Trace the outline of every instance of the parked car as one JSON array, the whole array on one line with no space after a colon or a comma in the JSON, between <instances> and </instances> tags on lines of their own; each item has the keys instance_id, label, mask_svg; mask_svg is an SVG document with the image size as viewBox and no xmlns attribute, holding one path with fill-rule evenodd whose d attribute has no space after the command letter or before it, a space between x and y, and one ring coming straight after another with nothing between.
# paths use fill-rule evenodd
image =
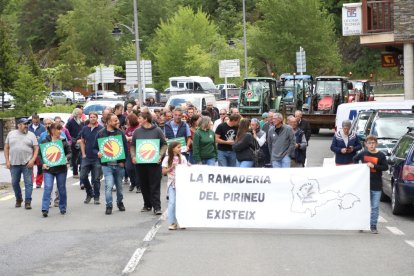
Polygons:
<instances>
[{"instance_id":1,"label":"parked car","mask_svg":"<svg viewBox=\"0 0 414 276\"><path fill-rule=\"evenodd\" d=\"M157 95L158 91L156 89L152 88L143 88L144 95L143 97L144 101L149 98L152 97L153 97L156 102L160 102L160 99L157 99ZM133 89L127 92L127 99L130 100L138 99L139 98L138 93L138 89L136 88Z\"/></svg>"},{"instance_id":2,"label":"parked car","mask_svg":"<svg viewBox=\"0 0 414 276\"><path fill-rule=\"evenodd\" d=\"M103 111L106 107L109 107L114 108L116 104L120 103L120 104L124 105L124 101L115 99L113 100L103 99L99 99L97 100L91 100L86 103L83 110L84 114L88 116L90 112L94 111L98 113L98 119L100 119Z\"/></svg>"},{"instance_id":3,"label":"parked car","mask_svg":"<svg viewBox=\"0 0 414 276\"><path fill-rule=\"evenodd\" d=\"M364 140L365 138L365 127L370 117L373 113L375 111L371 110L367 110L369 111L359 111L359 112L356 118L353 120L351 128L351 132L354 131L357 135L360 140Z\"/></svg>"},{"instance_id":4,"label":"parked car","mask_svg":"<svg viewBox=\"0 0 414 276\"><path fill-rule=\"evenodd\" d=\"M66 104L67 97L66 96L63 92L59 91L61 92L50 92L49 97L52 103L55 104Z\"/></svg>"},{"instance_id":5,"label":"parked car","mask_svg":"<svg viewBox=\"0 0 414 276\"><path fill-rule=\"evenodd\" d=\"M404 214L408 206L414 204L414 128L410 127L408 132L400 138L396 145L392 150L387 158L389 166L389 170L383 173L383 192L382 201L389 197L391 200L391 208L394 215Z\"/></svg>"},{"instance_id":6,"label":"parked car","mask_svg":"<svg viewBox=\"0 0 414 276\"><path fill-rule=\"evenodd\" d=\"M79 103L85 103L86 101L85 97L79 92L67 91L62 91L62 93L64 93L66 97L66 103L70 104Z\"/></svg>"},{"instance_id":7,"label":"parked car","mask_svg":"<svg viewBox=\"0 0 414 276\"><path fill-rule=\"evenodd\" d=\"M0 107L4 106L5 108L9 108L14 106L14 97L7 92L0 92ZM4 93L4 99L2 102L3 95Z\"/></svg>"},{"instance_id":8,"label":"parked car","mask_svg":"<svg viewBox=\"0 0 414 276\"><path fill-rule=\"evenodd\" d=\"M119 94L113 91L102 91L103 95L103 98L106 99L114 99L125 100L127 96Z\"/></svg>"},{"instance_id":9,"label":"parked car","mask_svg":"<svg viewBox=\"0 0 414 276\"><path fill-rule=\"evenodd\" d=\"M380 150L387 154L390 152L402 135L406 134L407 127L414 127L414 114L410 113L403 113L397 110L392 112L388 111L377 111L373 112L367 122L362 140L369 135L375 135L378 139L378 150Z\"/></svg>"}]
</instances>

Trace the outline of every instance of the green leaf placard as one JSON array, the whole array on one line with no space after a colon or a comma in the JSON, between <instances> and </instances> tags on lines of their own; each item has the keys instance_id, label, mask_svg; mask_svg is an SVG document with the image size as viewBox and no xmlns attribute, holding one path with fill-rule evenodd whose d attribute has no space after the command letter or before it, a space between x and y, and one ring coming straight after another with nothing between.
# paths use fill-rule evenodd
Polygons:
<instances>
[{"instance_id":1,"label":"green leaf placard","mask_svg":"<svg viewBox=\"0 0 414 276\"><path fill-rule=\"evenodd\" d=\"M46 143L44 143L40 144L40 149L43 161L43 163L49 166L49 167L53 167L66 164L66 158L64 150L62 141L60 140L55 140L57 141L53 141Z\"/></svg>"},{"instance_id":2,"label":"green leaf placard","mask_svg":"<svg viewBox=\"0 0 414 276\"><path fill-rule=\"evenodd\" d=\"M181 145L181 152L187 152L187 148L186 139L184 137L180 137L178 138L168 139L167 142L168 147L173 141L176 141L180 143Z\"/></svg>"},{"instance_id":3,"label":"green leaf placard","mask_svg":"<svg viewBox=\"0 0 414 276\"><path fill-rule=\"evenodd\" d=\"M125 151L123 143L122 136L121 135L118 135L114 136L110 136L98 139L98 144L99 150L102 154L101 161L103 163L112 162L116 162L114 161L125 159Z\"/></svg>"},{"instance_id":4,"label":"green leaf placard","mask_svg":"<svg viewBox=\"0 0 414 276\"><path fill-rule=\"evenodd\" d=\"M160 155L160 139L137 139L136 142L136 162L139 164L147 164L156 163L159 161Z\"/></svg>"}]
</instances>

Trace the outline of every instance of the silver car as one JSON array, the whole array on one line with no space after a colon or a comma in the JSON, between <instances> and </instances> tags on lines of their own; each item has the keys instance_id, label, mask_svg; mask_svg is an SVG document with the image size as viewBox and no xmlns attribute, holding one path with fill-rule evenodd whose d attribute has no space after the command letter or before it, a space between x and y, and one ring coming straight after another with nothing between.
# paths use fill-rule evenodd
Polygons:
<instances>
[{"instance_id":1,"label":"silver car","mask_svg":"<svg viewBox=\"0 0 414 276\"><path fill-rule=\"evenodd\" d=\"M66 96L63 92L50 92L49 97L53 104L66 104L67 97Z\"/></svg>"}]
</instances>

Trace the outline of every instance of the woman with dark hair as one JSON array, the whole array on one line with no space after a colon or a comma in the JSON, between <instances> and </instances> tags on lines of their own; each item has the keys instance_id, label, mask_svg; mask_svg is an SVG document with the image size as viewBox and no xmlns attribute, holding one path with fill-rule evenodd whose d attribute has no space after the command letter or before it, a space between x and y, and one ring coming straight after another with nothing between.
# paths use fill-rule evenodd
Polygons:
<instances>
[{"instance_id":1,"label":"woman with dark hair","mask_svg":"<svg viewBox=\"0 0 414 276\"><path fill-rule=\"evenodd\" d=\"M141 211L146 212L153 210L155 215L162 215L161 208L160 191L162 172L160 163L167 149L167 143L164 134L161 129L152 123L152 115L148 112L141 112L138 118L138 120L140 127L134 131L130 147L130 152L133 164L136 164L135 168L140 182L140 186L144 201L144 205ZM158 139L160 144L160 159L155 163L137 164L136 153L136 144L137 140L146 140L148 139Z\"/></svg>"},{"instance_id":2,"label":"woman with dark hair","mask_svg":"<svg viewBox=\"0 0 414 276\"><path fill-rule=\"evenodd\" d=\"M49 208L54 179L56 179L57 187L59 195L59 206L60 212L63 216L66 212L67 206L66 183L67 171L67 164L69 164L71 156L71 148L67 141L61 138L62 125L59 123L52 123L48 128L49 135L47 135L42 144L51 142L55 142L60 140L62 142L65 156L66 164L50 167L46 163L45 165L41 154L39 155L43 170L44 174L44 190L42 202L42 213L44 217L47 217L48 215ZM60 152L56 152L52 155L59 156Z\"/></svg>"},{"instance_id":3,"label":"woman with dark hair","mask_svg":"<svg viewBox=\"0 0 414 276\"><path fill-rule=\"evenodd\" d=\"M187 151L189 155L189 160L188 160L190 164L195 164L195 161L192 156L193 154L192 145L195 132L198 128L201 118L197 113L190 118L188 123L190 127L190 131L191 135L189 140L187 144Z\"/></svg>"},{"instance_id":4,"label":"woman with dark hair","mask_svg":"<svg viewBox=\"0 0 414 276\"><path fill-rule=\"evenodd\" d=\"M237 167L248 168L253 167L254 162L253 161L253 154L252 150L255 146L254 142L254 138L250 131L249 132L250 120L245 118L240 121L236 138L235 143L231 146L236 153Z\"/></svg>"},{"instance_id":5,"label":"woman with dark hair","mask_svg":"<svg viewBox=\"0 0 414 276\"><path fill-rule=\"evenodd\" d=\"M132 137L134 132L139 126L138 120L138 116L131 112L127 117L126 121L126 125L127 127L125 131L125 135L128 143L128 149L126 159L126 170L127 174L130 179L130 184L129 191L131 191L132 192L136 187L136 192L139 193L141 192L134 164L133 165L132 160L130 152L130 148L132 141Z\"/></svg>"}]
</instances>

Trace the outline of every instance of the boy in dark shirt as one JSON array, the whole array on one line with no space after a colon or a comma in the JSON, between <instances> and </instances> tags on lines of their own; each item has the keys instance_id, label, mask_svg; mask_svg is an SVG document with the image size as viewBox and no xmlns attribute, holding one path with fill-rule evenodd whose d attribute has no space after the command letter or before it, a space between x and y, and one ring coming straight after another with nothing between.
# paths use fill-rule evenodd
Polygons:
<instances>
[{"instance_id":1,"label":"boy in dark shirt","mask_svg":"<svg viewBox=\"0 0 414 276\"><path fill-rule=\"evenodd\" d=\"M365 142L366 149L356 155L353 159L354 163L358 163L360 161L367 164L370 169L370 188L371 210L370 229L373 234L378 234L377 228L377 224L379 213L379 204L381 195L382 187L382 171L388 170L388 166L385 154L377 150L377 137L372 135L368 135Z\"/></svg>"}]
</instances>

